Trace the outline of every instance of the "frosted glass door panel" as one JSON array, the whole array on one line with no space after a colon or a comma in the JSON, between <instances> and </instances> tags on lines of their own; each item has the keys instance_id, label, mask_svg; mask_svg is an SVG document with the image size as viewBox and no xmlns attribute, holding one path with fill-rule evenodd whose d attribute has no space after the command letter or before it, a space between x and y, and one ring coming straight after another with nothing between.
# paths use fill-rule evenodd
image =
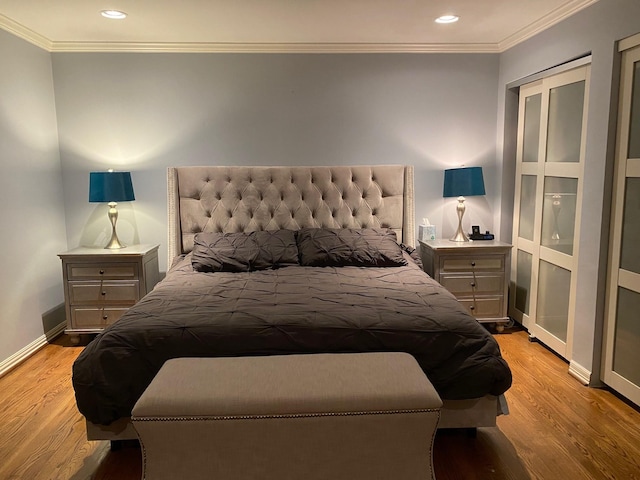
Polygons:
<instances>
[{"instance_id":1,"label":"frosted glass door panel","mask_svg":"<svg viewBox=\"0 0 640 480\"><path fill-rule=\"evenodd\" d=\"M575 321L577 289L588 282L579 282L578 260L582 217L585 212L582 208L585 140L588 110L590 66L581 59L579 63L567 64L560 70L521 86L519 91L514 202L512 238L514 243L512 252L511 273L512 290L509 300L511 316L529 330L530 334L569 361L573 352L574 326Z\"/></svg>"},{"instance_id":2,"label":"frosted glass door panel","mask_svg":"<svg viewBox=\"0 0 640 480\"><path fill-rule=\"evenodd\" d=\"M549 97L549 111L547 135L547 162L579 162L581 141L584 98L585 82L582 81L550 89Z\"/></svg>"},{"instance_id":3,"label":"frosted glass door panel","mask_svg":"<svg viewBox=\"0 0 640 480\"><path fill-rule=\"evenodd\" d=\"M636 385L640 385L640 349L638 348L640 336L640 294L623 288L618 288L618 308L616 318L616 326L614 347L613 370L620 375Z\"/></svg>"},{"instance_id":4,"label":"frosted glass door panel","mask_svg":"<svg viewBox=\"0 0 640 480\"><path fill-rule=\"evenodd\" d=\"M629 177L626 181L625 199L622 229L622 235L620 265L622 269L634 272L640 274L640 178ZM640 311L636 314L640 317Z\"/></svg>"},{"instance_id":5,"label":"frosted glass door panel","mask_svg":"<svg viewBox=\"0 0 640 480\"><path fill-rule=\"evenodd\" d=\"M568 318L571 276L571 272L562 268L544 261L540 261L539 272L538 295L537 306L537 319L536 324L562 341L566 343L567 337Z\"/></svg>"},{"instance_id":6,"label":"frosted glass door panel","mask_svg":"<svg viewBox=\"0 0 640 480\"><path fill-rule=\"evenodd\" d=\"M633 83L631 113L629 135L629 158L640 158L640 62L636 62L634 69L634 79Z\"/></svg>"},{"instance_id":7,"label":"frosted glass door panel","mask_svg":"<svg viewBox=\"0 0 640 480\"><path fill-rule=\"evenodd\" d=\"M516 291L515 306L519 311L529 316L530 297L532 272L532 255L524 251L518 249L517 254L517 260Z\"/></svg>"},{"instance_id":8,"label":"frosted glass door panel","mask_svg":"<svg viewBox=\"0 0 640 480\"><path fill-rule=\"evenodd\" d=\"M525 111L523 145L523 154L522 161L527 162L538 162L541 113L541 93L525 98Z\"/></svg>"},{"instance_id":9,"label":"frosted glass door panel","mask_svg":"<svg viewBox=\"0 0 640 480\"><path fill-rule=\"evenodd\" d=\"M536 198L536 185L537 177L533 175L523 175L521 185L520 207L519 226L519 237L521 237L533 241L534 237L535 200Z\"/></svg>"},{"instance_id":10,"label":"frosted glass door panel","mask_svg":"<svg viewBox=\"0 0 640 480\"><path fill-rule=\"evenodd\" d=\"M569 255L573 253L574 232L575 228L578 179L574 178L552 177L546 177L544 184L544 196L541 241L542 245Z\"/></svg>"}]
</instances>

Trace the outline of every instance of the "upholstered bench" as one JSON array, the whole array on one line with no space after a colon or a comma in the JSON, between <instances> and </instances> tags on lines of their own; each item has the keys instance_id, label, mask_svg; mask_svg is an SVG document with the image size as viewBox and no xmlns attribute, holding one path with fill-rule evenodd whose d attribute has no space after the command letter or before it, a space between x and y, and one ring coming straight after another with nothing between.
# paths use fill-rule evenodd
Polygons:
<instances>
[{"instance_id":1,"label":"upholstered bench","mask_svg":"<svg viewBox=\"0 0 640 480\"><path fill-rule=\"evenodd\" d=\"M145 479L288 480L372 480L376 479L425 480L434 478L432 463L432 447L442 402L413 357L403 353L360 353L354 354L326 354L222 358L180 358L167 361L133 409L132 420L142 446Z\"/></svg>"}]
</instances>

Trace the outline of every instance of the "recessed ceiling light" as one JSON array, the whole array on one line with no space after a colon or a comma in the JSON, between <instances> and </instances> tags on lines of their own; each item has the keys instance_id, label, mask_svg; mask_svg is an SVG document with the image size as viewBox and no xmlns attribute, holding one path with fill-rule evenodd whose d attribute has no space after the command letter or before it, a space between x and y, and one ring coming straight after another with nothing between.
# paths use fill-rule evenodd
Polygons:
<instances>
[{"instance_id":1,"label":"recessed ceiling light","mask_svg":"<svg viewBox=\"0 0 640 480\"><path fill-rule=\"evenodd\" d=\"M103 10L102 12L101 10L101 15L106 18L113 19L122 19L126 18L127 14L124 12L116 10Z\"/></svg>"},{"instance_id":2,"label":"recessed ceiling light","mask_svg":"<svg viewBox=\"0 0 640 480\"><path fill-rule=\"evenodd\" d=\"M445 24L457 22L459 19L459 17L455 15L444 15L439 17L434 21L437 23Z\"/></svg>"}]
</instances>

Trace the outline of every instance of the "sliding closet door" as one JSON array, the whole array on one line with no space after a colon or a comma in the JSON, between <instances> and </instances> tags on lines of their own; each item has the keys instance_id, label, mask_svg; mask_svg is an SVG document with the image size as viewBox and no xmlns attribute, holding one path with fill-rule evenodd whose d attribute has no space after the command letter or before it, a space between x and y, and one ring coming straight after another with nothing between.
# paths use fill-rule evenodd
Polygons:
<instances>
[{"instance_id":1,"label":"sliding closet door","mask_svg":"<svg viewBox=\"0 0 640 480\"><path fill-rule=\"evenodd\" d=\"M623 53L614 188L612 212L612 221L607 308L604 379L606 383L640 406L640 179L640 36L635 36L635 48L628 47ZM621 42L623 46L629 42Z\"/></svg>"},{"instance_id":2,"label":"sliding closet door","mask_svg":"<svg viewBox=\"0 0 640 480\"><path fill-rule=\"evenodd\" d=\"M512 279L515 285L511 296L510 315L524 325L533 337L538 338L565 358L570 359L576 291L576 274L579 245L578 237L582 192L589 66L587 65L545 78L520 87L518 137L518 151L516 167L516 189L514 215Z\"/></svg>"}]
</instances>

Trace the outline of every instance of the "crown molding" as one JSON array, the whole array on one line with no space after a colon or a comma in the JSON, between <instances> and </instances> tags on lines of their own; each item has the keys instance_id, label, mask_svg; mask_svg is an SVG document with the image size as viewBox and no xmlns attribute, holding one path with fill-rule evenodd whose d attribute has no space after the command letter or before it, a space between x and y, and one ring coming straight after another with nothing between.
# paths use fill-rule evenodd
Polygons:
<instances>
[{"instance_id":1,"label":"crown molding","mask_svg":"<svg viewBox=\"0 0 640 480\"><path fill-rule=\"evenodd\" d=\"M524 41L536 35L546 29L554 25L559 23L567 18L580 11L597 2L599 0L574 0L554 10L537 21L515 33L498 43L497 47L499 52L503 52Z\"/></svg>"},{"instance_id":2,"label":"crown molding","mask_svg":"<svg viewBox=\"0 0 640 480\"><path fill-rule=\"evenodd\" d=\"M360 53L501 53L545 30L598 1L599 0L573 0L533 23L497 43L462 43L458 44L434 43L241 43L221 43L211 42L201 43L125 42L81 42L53 41L9 18L0 13L0 28L9 32L49 52L79 52L96 53L100 52L175 53L262 53L337 54Z\"/></svg>"},{"instance_id":3,"label":"crown molding","mask_svg":"<svg viewBox=\"0 0 640 480\"><path fill-rule=\"evenodd\" d=\"M310 54L384 53L498 53L498 46L494 44L405 44L383 43L158 43L83 42L53 42L50 52L133 52L142 53L146 52L163 53L285 53Z\"/></svg>"},{"instance_id":4,"label":"crown molding","mask_svg":"<svg viewBox=\"0 0 640 480\"><path fill-rule=\"evenodd\" d=\"M44 36L1 14L0 15L0 28L21 38L47 51L51 52L53 48L53 42Z\"/></svg>"}]
</instances>

